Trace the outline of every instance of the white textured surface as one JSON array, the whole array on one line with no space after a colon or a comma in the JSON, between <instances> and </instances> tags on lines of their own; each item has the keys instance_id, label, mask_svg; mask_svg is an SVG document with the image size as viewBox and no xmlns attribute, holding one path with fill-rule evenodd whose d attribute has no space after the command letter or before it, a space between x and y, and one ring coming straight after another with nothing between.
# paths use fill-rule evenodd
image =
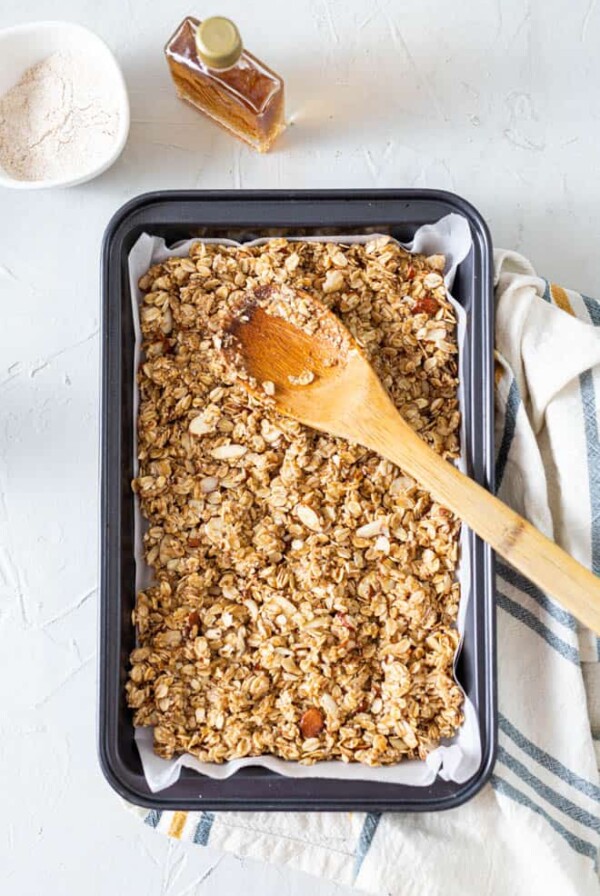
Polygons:
<instances>
[{"instance_id":1,"label":"white textured surface","mask_svg":"<svg viewBox=\"0 0 600 896\"><path fill-rule=\"evenodd\" d=\"M95 643L97 560L98 331L98 255L102 230L113 211L132 195L155 188L421 186L449 188L469 198L488 219L496 244L521 250L547 277L594 294L600 290L597 148L600 137L600 5L594 0L465 0L461 3L339 0L224 2L218 11L236 18L248 45L288 78L288 109L295 122L272 155L261 158L239 145L175 100L160 49L179 19L193 8L187 2L151 3L146 0L53 0L2 0L0 27L34 19L71 18L96 30L112 46L124 68L132 100L132 136L118 164L99 180L66 192L20 194L3 191L0 197L0 788L4 812L0 826L0 864L5 892L18 896L41 892L178 896L227 893L242 889L250 896L299 896L316 885L305 877L165 841L125 812L98 772L95 741ZM323 896L350 891L320 884Z\"/></svg>"}]
</instances>

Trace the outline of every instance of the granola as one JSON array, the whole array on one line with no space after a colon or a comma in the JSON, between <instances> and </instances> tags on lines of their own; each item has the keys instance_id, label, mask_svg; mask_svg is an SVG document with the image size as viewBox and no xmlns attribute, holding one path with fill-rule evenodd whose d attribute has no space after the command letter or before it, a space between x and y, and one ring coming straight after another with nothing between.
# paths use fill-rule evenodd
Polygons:
<instances>
[{"instance_id":1,"label":"granola","mask_svg":"<svg viewBox=\"0 0 600 896\"><path fill-rule=\"evenodd\" d=\"M278 414L269 404L250 396L224 362L221 352L223 326L244 293L274 283L308 291L334 311L358 340L406 421L443 457L456 458L459 450L456 323L442 280L444 258L411 255L386 237L351 246L274 239L260 246L229 247L196 243L187 256L155 265L139 282L144 295L141 313L144 358L138 373L140 396L138 427L139 476L132 483L148 526L144 539L145 559L154 572L154 584L138 594L134 614L139 646L132 652L127 697L137 726L153 726L155 751L166 759L188 751L208 763L268 754L308 764L327 759L381 765L426 755L462 723L462 693L453 676L459 585L456 579L459 521L399 469L366 449L310 430Z\"/></svg>"}]
</instances>

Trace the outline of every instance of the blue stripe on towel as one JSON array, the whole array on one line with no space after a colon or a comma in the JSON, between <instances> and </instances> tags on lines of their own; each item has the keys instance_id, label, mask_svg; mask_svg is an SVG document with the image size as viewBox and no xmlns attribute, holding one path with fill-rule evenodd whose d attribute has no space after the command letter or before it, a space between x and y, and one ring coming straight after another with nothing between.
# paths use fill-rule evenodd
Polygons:
<instances>
[{"instance_id":1,"label":"blue stripe on towel","mask_svg":"<svg viewBox=\"0 0 600 896\"><path fill-rule=\"evenodd\" d=\"M509 391L506 405L504 431L496 462L496 490L498 493L503 478L510 450L515 432L518 410L521 400L517 384L515 379L513 379Z\"/></svg>"},{"instance_id":2,"label":"blue stripe on towel","mask_svg":"<svg viewBox=\"0 0 600 896\"><path fill-rule=\"evenodd\" d=\"M558 760L536 745L524 735L503 715L499 713L499 726L502 732L512 739L516 745L546 769L576 789L600 803L600 787L578 775Z\"/></svg>"},{"instance_id":3,"label":"blue stripe on towel","mask_svg":"<svg viewBox=\"0 0 600 896\"><path fill-rule=\"evenodd\" d=\"M580 386L583 406L588 468L591 513L592 535L592 569L596 574L600 574L600 437L598 432L597 413L597 406L593 375L590 369L580 375Z\"/></svg>"},{"instance_id":4,"label":"blue stripe on towel","mask_svg":"<svg viewBox=\"0 0 600 896\"><path fill-rule=\"evenodd\" d=\"M369 850L381 818L381 813L368 813L365 818L356 850L353 875L353 880L356 880L361 868L363 862Z\"/></svg>"},{"instance_id":5,"label":"blue stripe on towel","mask_svg":"<svg viewBox=\"0 0 600 896\"><path fill-rule=\"evenodd\" d=\"M592 570L596 575L600 575L600 437L598 432L596 395L592 371L588 370L579 376L583 408L586 445L591 517L591 564ZM596 638L596 649L598 661L600 659L600 638Z\"/></svg>"},{"instance_id":6,"label":"blue stripe on towel","mask_svg":"<svg viewBox=\"0 0 600 896\"><path fill-rule=\"evenodd\" d=\"M520 573L507 565L500 558L496 558L496 568L499 575L507 582L533 599L555 619L573 632L577 630L577 625L573 616L545 595L539 588Z\"/></svg>"},{"instance_id":7,"label":"blue stripe on towel","mask_svg":"<svg viewBox=\"0 0 600 896\"><path fill-rule=\"evenodd\" d=\"M596 399L592 372L588 371L580 376L580 384L584 409L586 440L588 448L588 469L598 477L597 467L592 471L589 460L590 452L590 443L598 445L598 438L596 409ZM592 569L596 574L600 574L597 557L594 564L594 546L598 544L599 537L598 530L600 523L598 515L594 516L594 489L597 496L598 485L596 481L595 487L590 481L590 493L592 508ZM581 298L584 303L591 321L594 327L600 327L600 304L597 300L581 294ZM596 638L597 658L600 662L600 638ZM588 417L588 405L590 413ZM592 446L592 454L594 450Z\"/></svg>"},{"instance_id":8,"label":"blue stripe on towel","mask_svg":"<svg viewBox=\"0 0 600 896\"><path fill-rule=\"evenodd\" d=\"M593 325L596 326L600 326L600 303L596 300L582 294L580 295L585 305Z\"/></svg>"},{"instance_id":9,"label":"blue stripe on towel","mask_svg":"<svg viewBox=\"0 0 600 896\"><path fill-rule=\"evenodd\" d=\"M520 791L494 773L491 778L492 785L498 792L519 804L528 808L545 819L556 832L560 834L573 849L595 861L597 853L596 848L589 842L573 834L551 816L541 807Z\"/></svg>"},{"instance_id":10,"label":"blue stripe on towel","mask_svg":"<svg viewBox=\"0 0 600 896\"><path fill-rule=\"evenodd\" d=\"M550 284L548 280L544 280L544 290L542 296L545 301L552 303L552 299L550 289Z\"/></svg>"},{"instance_id":11,"label":"blue stripe on towel","mask_svg":"<svg viewBox=\"0 0 600 896\"><path fill-rule=\"evenodd\" d=\"M550 787L535 775L524 765L499 745L498 750L498 761L508 767L515 774L551 805L574 821L589 828L597 833L600 833L600 817L593 815Z\"/></svg>"},{"instance_id":12,"label":"blue stripe on towel","mask_svg":"<svg viewBox=\"0 0 600 896\"><path fill-rule=\"evenodd\" d=\"M497 590L496 595L497 605L530 628L544 639L548 645L552 647L567 660L579 666L579 655L578 650L559 637L529 611Z\"/></svg>"},{"instance_id":13,"label":"blue stripe on towel","mask_svg":"<svg viewBox=\"0 0 600 896\"><path fill-rule=\"evenodd\" d=\"M200 845L206 846L208 842L215 815L211 812L203 812L194 833L193 842Z\"/></svg>"},{"instance_id":14,"label":"blue stripe on towel","mask_svg":"<svg viewBox=\"0 0 600 896\"><path fill-rule=\"evenodd\" d=\"M151 810L147 815L144 820L145 824L153 828L157 827L160 821L162 815L162 811L155 810Z\"/></svg>"}]
</instances>

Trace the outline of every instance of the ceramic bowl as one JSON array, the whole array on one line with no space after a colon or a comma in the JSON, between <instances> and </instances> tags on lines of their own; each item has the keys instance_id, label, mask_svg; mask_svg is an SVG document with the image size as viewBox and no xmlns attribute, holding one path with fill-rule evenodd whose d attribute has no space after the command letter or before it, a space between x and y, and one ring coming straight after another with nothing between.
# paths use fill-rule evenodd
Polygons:
<instances>
[{"instance_id":1,"label":"ceramic bowl","mask_svg":"<svg viewBox=\"0 0 600 896\"><path fill-rule=\"evenodd\" d=\"M29 23L0 30L0 97L18 82L26 70L55 52L64 51L77 51L92 59L114 95L119 113L119 124L113 143L105 156L90 169L69 177L43 180L23 180L15 178L0 166L0 186L16 189L27 190L71 186L91 180L107 170L118 158L124 147L129 133L130 117L128 94L121 70L112 52L100 37L85 27L74 23L54 21Z\"/></svg>"}]
</instances>

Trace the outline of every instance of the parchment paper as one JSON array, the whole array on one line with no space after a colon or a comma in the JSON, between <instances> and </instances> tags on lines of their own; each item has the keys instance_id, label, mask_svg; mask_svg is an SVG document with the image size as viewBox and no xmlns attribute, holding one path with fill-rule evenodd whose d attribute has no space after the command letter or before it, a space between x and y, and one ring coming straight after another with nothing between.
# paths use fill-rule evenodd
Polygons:
<instances>
[{"instance_id":1,"label":"parchment paper","mask_svg":"<svg viewBox=\"0 0 600 896\"><path fill-rule=\"evenodd\" d=\"M289 777L327 778L378 781L428 787L437 776L460 783L469 779L478 769L481 759L481 745L477 716L471 701L465 696L463 709L464 721L456 736L432 751L425 760L408 760L396 765L374 768L357 763L347 764L341 761L325 761L309 766L271 756L236 759L222 764L204 763L187 754L172 760L165 760L155 755L152 745L153 733L149 728L136 729L135 739L141 758L145 776L152 793L159 791L177 781L183 765L215 779L225 779L245 766L260 766ZM467 220L457 214L451 214L430 225L423 225L416 233L412 243L403 244L407 250L428 255L441 254L446 256L445 282L450 293L457 267L470 251L473 244ZM188 240L167 248L163 239L142 233L129 253L129 273L135 334L134 373L138 370L141 348L141 334L139 322L139 306L142 296L137 283L150 266L172 256L186 255L188 250L199 238ZM465 470L464 452L465 440L464 410L465 406L464 383L466 312L450 295L457 317L457 338L459 353L459 404L461 412L461 455L457 466ZM464 526L461 532L461 549L457 575L461 585L461 596L458 613L457 624L462 639L467 607L470 596L470 563ZM135 500L135 548L136 590L143 590L152 581L151 572L144 560L142 538L145 524ZM377 233L357 236L285 237L291 240L344 243L365 243L378 237ZM139 398L136 379L134 374L133 428L135 434ZM232 240L202 238L202 242L226 245L240 245ZM137 440L135 436L134 449L134 469L137 476ZM255 245L268 242L266 237L246 244Z\"/></svg>"}]
</instances>

